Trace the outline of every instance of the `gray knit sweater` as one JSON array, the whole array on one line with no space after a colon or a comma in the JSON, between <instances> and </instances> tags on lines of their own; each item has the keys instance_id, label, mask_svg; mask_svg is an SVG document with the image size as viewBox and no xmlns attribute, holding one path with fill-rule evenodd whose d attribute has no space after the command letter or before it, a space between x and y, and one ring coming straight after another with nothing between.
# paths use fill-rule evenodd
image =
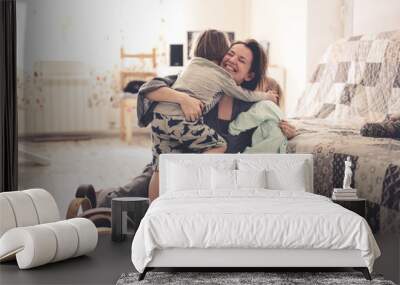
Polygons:
<instances>
[{"instance_id":1,"label":"gray knit sweater","mask_svg":"<svg viewBox=\"0 0 400 285\"><path fill-rule=\"evenodd\" d=\"M172 88L186 93L190 96L200 100L204 103L205 107L203 111L204 115L216 105L224 94L244 101L255 102L266 99L266 92L250 91L238 86L229 73L213 62L203 58L195 57L188 63L178 77ZM178 103L161 102L156 106L154 111L166 115L184 115Z\"/></svg>"}]
</instances>

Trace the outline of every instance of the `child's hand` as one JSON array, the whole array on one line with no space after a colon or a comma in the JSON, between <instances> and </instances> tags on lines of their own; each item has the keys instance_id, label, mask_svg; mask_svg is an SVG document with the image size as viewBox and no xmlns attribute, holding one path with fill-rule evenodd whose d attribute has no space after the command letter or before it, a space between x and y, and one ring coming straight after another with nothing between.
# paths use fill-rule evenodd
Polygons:
<instances>
[{"instance_id":1,"label":"child's hand","mask_svg":"<svg viewBox=\"0 0 400 285\"><path fill-rule=\"evenodd\" d=\"M187 121L194 121L198 119L198 118L202 116L202 111L204 107L204 103L197 99L186 95L180 104L182 110Z\"/></svg>"},{"instance_id":2,"label":"child's hand","mask_svg":"<svg viewBox=\"0 0 400 285\"><path fill-rule=\"evenodd\" d=\"M296 127L295 127L287 122L288 121L282 120L279 124L280 129L281 127L282 133L288 138L286 139L290 139L297 135Z\"/></svg>"},{"instance_id":3,"label":"child's hand","mask_svg":"<svg viewBox=\"0 0 400 285\"><path fill-rule=\"evenodd\" d=\"M268 91L266 94L266 100L269 100L273 102L278 105L279 105L279 94L277 92L273 91Z\"/></svg>"}]
</instances>

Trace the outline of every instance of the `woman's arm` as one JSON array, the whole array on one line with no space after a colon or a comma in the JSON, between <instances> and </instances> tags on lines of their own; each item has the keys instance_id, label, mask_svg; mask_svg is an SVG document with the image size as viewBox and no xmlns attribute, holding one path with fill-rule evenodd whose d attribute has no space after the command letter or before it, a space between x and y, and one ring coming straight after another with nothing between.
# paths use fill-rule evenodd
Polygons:
<instances>
[{"instance_id":1,"label":"woman's arm","mask_svg":"<svg viewBox=\"0 0 400 285\"><path fill-rule=\"evenodd\" d=\"M199 118L202 114L202 110L204 106L203 102L195 98L191 97L187 94L183 92L177 91L168 87L162 87L160 88L148 93L146 96L146 98L152 101L159 102L166 102L175 103L179 104L184 114L185 118L189 121L193 121Z\"/></svg>"},{"instance_id":2,"label":"woman's arm","mask_svg":"<svg viewBox=\"0 0 400 285\"><path fill-rule=\"evenodd\" d=\"M269 99L269 95L265 92L259 91L253 91L245 89L240 86L237 85L233 79L229 78L225 78L225 80L221 79L222 85L222 91L227 95L243 101L250 102L257 102L263 100L267 100Z\"/></svg>"}]
</instances>

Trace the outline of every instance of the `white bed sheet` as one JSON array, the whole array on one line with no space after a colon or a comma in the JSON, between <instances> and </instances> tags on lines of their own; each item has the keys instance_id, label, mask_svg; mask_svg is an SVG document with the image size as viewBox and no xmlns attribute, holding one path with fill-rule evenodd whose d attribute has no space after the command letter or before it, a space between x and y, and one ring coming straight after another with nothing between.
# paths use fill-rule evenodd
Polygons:
<instances>
[{"instance_id":1,"label":"white bed sheet","mask_svg":"<svg viewBox=\"0 0 400 285\"><path fill-rule=\"evenodd\" d=\"M141 222L132 244L132 261L136 269L141 273L152 259L155 249L178 248L243 248L304 249L358 249L371 273L374 261L380 255L380 251L369 227L364 218L334 203L326 197L306 192L257 189L248 189L237 191L222 191L208 195L203 192L195 191L173 192L165 194L154 201Z\"/></svg>"}]
</instances>

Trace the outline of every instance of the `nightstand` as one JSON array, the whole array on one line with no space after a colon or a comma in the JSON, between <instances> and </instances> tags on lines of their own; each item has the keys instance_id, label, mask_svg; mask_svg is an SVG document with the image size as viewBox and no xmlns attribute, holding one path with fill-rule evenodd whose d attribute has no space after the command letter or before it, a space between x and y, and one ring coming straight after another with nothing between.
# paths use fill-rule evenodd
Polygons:
<instances>
[{"instance_id":1,"label":"nightstand","mask_svg":"<svg viewBox=\"0 0 400 285\"><path fill-rule=\"evenodd\" d=\"M138 228L142 218L143 218L149 206L149 199L140 197L119 197L117 198L113 198L111 203L112 209L112 233L111 237L113 241L123 241L126 237L127 234L134 234ZM133 231L128 232L128 218L127 213L132 212L131 218L133 216L132 220L133 226Z\"/></svg>"},{"instance_id":2,"label":"nightstand","mask_svg":"<svg viewBox=\"0 0 400 285\"><path fill-rule=\"evenodd\" d=\"M350 210L356 213L365 218L366 214L366 199L361 198L357 198L355 199L344 200L336 199L332 199L333 202L338 204L345 208Z\"/></svg>"}]
</instances>

